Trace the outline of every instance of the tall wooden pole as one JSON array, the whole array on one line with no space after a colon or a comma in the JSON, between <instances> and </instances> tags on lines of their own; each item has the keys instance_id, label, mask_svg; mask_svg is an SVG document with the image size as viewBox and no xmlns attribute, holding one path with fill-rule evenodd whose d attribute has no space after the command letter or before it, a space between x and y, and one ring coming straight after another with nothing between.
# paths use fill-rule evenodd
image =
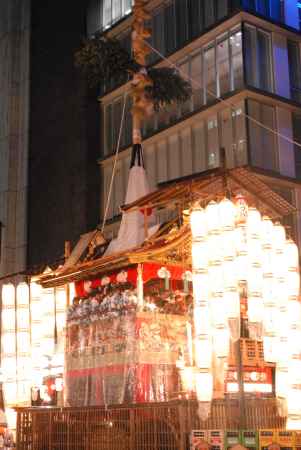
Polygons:
<instances>
[{"instance_id":1,"label":"tall wooden pole","mask_svg":"<svg viewBox=\"0 0 301 450\"><path fill-rule=\"evenodd\" d=\"M146 57L151 51L144 41L151 36L151 31L145 27L145 21L151 18L150 14L146 11L145 6L148 0L136 0L133 9L133 16L134 18L132 28L132 49L135 60L141 65L140 71L133 76L131 93L133 101L132 111L133 123L133 129L132 133L133 145L142 143L142 139L141 131L143 120L152 108L152 103L145 93L145 86L153 84L147 75L146 64Z\"/></svg>"}]
</instances>

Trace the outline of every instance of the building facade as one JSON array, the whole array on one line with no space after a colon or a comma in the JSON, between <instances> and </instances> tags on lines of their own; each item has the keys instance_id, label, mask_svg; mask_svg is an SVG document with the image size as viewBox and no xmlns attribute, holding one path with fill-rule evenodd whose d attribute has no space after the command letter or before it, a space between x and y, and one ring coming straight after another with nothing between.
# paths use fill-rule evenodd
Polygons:
<instances>
[{"instance_id":1,"label":"building facade","mask_svg":"<svg viewBox=\"0 0 301 450\"><path fill-rule=\"evenodd\" d=\"M19 1L1 0L0 5L0 103L0 278L6 274L19 272L24 270L26 266L27 230L27 189L28 183L27 170L29 126L29 84L30 22L30 0Z\"/></svg>"},{"instance_id":2,"label":"building facade","mask_svg":"<svg viewBox=\"0 0 301 450\"><path fill-rule=\"evenodd\" d=\"M67 2L52 2L42 6L39 1L0 0L0 119L0 278L60 260L64 254L64 241L76 242L81 234L95 227L99 220L99 175L97 163L99 152L99 109L96 93L87 90L85 83L74 64L74 53L86 34L86 21L87 1L81 2L71 11Z\"/></svg>"},{"instance_id":3,"label":"building facade","mask_svg":"<svg viewBox=\"0 0 301 450\"><path fill-rule=\"evenodd\" d=\"M149 57L149 64L165 66L173 63L192 80L193 95L191 99L179 108L171 108L155 115L146 122L143 129L145 162L152 189L157 188L162 183L220 166L220 149L225 148L227 168L248 164L262 172L263 177L269 177L270 185L294 204L299 202L299 190L294 182L300 178L300 148L292 142L300 142L301 98L299 11L298 1L222 1L173 0L168 2L150 1L148 6L151 13L152 36L150 43L154 50ZM124 202L130 155L131 131L130 99L128 95L129 85L126 80L110 80L101 87L102 138L100 166L102 187L101 198L102 212L107 198L122 111L125 102L126 113L121 142L122 149L118 162L108 217L108 233L115 234L119 216L119 206ZM88 30L90 34L105 32L122 40L126 47L130 49L130 32L131 18L128 1L91 1L88 17ZM299 232L298 217L289 217L287 221L296 237Z\"/></svg>"}]
</instances>

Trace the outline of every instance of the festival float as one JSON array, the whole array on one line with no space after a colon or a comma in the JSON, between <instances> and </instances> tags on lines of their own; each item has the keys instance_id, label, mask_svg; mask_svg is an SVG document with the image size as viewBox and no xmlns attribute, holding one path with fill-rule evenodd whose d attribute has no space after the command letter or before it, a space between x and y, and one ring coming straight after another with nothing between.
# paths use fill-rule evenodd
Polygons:
<instances>
[{"instance_id":1,"label":"festival float","mask_svg":"<svg viewBox=\"0 0 301 450\"><path fill-rule=\"evenodd\" d=\"M65 371L65 397L68 405L73 406L165 401L181 398L196 398L200 405L199 414L205 421L210 415L211 400L236 396L243 387L245 397L255 395L256 399L277 397L280 416L286 417L288 412L290 422L298 419L293 405L298 406L298 382L300 358L299 345L300 320L298 250L279 221L279 214L290 213L294 209L265 185L249 168L238 168L226 172L204 175L167 186L124 207L122 229L131 214L141 215L142 221L150 219L141 212L145 208L152 210L157 206L179 211L178 205L182 204L181 216L162 226L136 249L89 260L68 271L44 277L42 282L45 287L75 282L76 295L67 316ZM246 185L252 186L253 193L248 192Z\"/></svg>"},{"instance_id":2,"label":"festival float","mask_svg":"<svg viewBox=\"0 0 301 450\"><path fill-rule=\"evenodd\" d=\"M137 449L183 450L187 448L230 448L236 445L252 448L264 448L274 445L296 449L301 425L301 316L298 248L281 222L286 217L296 212L293 206L271 189L266 179L249 166L228 169L221 148L220 167L173 182L161 184L155 192L149 192L143 158L141 123L149 114L167 104L186 101L190 94L189 84L172 68L146 68L146 59L149 49L144 40L151 35L144 22L148 19L144 0L135 0L133 25L133 60L115 40L94 36L77 55L77 61L94 83L104 78L125 73L131 76L133 131L132 158L125 204L121 207L122 217L118 236L109 243L105 238L105 219L102 227L83 236L61 266L45 272L30 283L36 305L43 303L43 317L30 323L43 331L43 354L49 357L48 377L50 388L59 385L60 400L57 407L17 407L17 431L18 449ZM36 369L38 381L35 386L36 401L43 385L44 406L51 394L45 391L45 370L39 365ZM41 347L37 338L33 345L41 355ZM162 222L162 212L171 219ZM24 326L28 332L29 320ZM53 354L59 362L53 363Z\"/></svg>"},{"instance_id":3,"label":"festival float","mask_svg":"<svg viewBox=\"0 0 301 450\"><path fill-rule=\"evenodd\" d=\"M76 246L70 257L71 261L77 254L78 262L43 275L39 281L45 290L69 286L74 291L67 314L64 368L64 407L53 412L62 416L56 426L57 414L53 418L52 427L70 426L73 436L79 437L66 419L72 417L77 425L91 421L93 431L89 442L102 448L115 448L113 436L118 428L116 440L125 439L125 448L140 448L142 440L148 449L158 439L161 448L166 437L170 448L186 448L187 436L191 435L191 448L202 448L205 442L219 442L220 448L253 440L256 448L270 436L271 445L281 439L294 440L296 431L300 429L300 346L299 257L297 247L279 220L294 211L294 207L269 188L252 169L245 167L228 170L218 169L174 183L168 183L156 191L123 206L123 214L119 234L126 228L136 226L135 240L143 230L142 243L127 250L117 251L120 235L109 245L99 241L99 231L95 233L81 257ZM49 417L50 411L20 408L17 413L26 435L25 415L30 414L38 420L40 414ZM168 209L175 219L158 226L152 225L152 215L160 209ZM96 427L95 420L100 417L113 430L104 432L104 425ZM134 164L131 170L135 173L137 168L144 174L143 166ZM138 423L137 428L131 429L131 419ZM131 438L137 447L129 447Z\"/></svg>"}]
</instances>

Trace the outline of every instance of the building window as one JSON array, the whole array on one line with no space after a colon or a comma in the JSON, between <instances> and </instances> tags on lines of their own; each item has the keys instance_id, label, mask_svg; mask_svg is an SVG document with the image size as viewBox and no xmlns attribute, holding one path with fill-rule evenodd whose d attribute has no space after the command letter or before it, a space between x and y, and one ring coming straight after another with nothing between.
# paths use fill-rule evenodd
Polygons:
<instances>
[{"instance_id":1,"label":"building window","mask_svg":"<svg viewBox=\"0 0 301 450\"><path fill-rule=\"evenodd\" d=\"M204 50L204 88L205 100L204 98L205 103L209 103L215 100L217 96L216 87L217 80L216 73L216 49L215 45L213 45Z\"/></svg>"},{"instance_id":2,"label":"building window","mask_svg":"<svg viewBox=\"0 0 301 450\"><path fill-rule=\"evenodd\" d=\"M268 18L270 18L279 22L282 22L284 17L283 10L282 6L283 0L243 0L242 3L244 8L262 15Z\"/></svg>"},{"instance_id":3,"label":"building window","mask_svg":"<svg viewBox=\"0 0 301 450\"><path fill-rule=\"evenodd\" d=\"M231 90L238 89L243 86L243 65L242 42L242 35L241 31L238 31L230 36L230 56L231 64L230 68L231 72Z\"/></svg>"},{"instance_id":4,"label":"building window","mask_svg":"<svg viewBox=\"0 0 301 450\"><path fill-rule=\"evenodd\" d=\"M104 143L104 150L103 152L104 156L108 156L115 151L117 146L120 127L122 117L122 113L124 102L124 97L119 97L104 107L104 125L103 129L105 130ZM125 108L125 113L123 126L120 145L123 147L131 145L132 129L131 100L129 96L127 96Z\"/></svg>"},{"instance_id":5,"label":"building window","mask_svg":"<svg viewBox=\"0 0 301 450\"><path fill-rule=\"evenodd\" d=\"M278 148L276 134L269 130L276 130L276 126L275 107L260 103L254 100L247 100L247 111L249 116L255 120L247 119L248 127L250 162L253 166L268 170L277 171L279 170L278 157ZM263 126L259 126L260 122Z\"/></svg>"},{"instance_id":6,"label":"building window","mask_svg":"<svg viewBox=\"0 0 301 450\"><path fill-rule=\"evenodd\" d=\"M110 27L116 22L131 12L132 8L133 2L132 0L102 0L102 28L105 29Z\"/></svg>"},{"instance_id":7,"label":"building window","mask_svg":"<svg viewBox=\"0 0 301 450\"><path fill-rule=\"evenodd\" d=\"M301 144L301 115L299 114L293 114L293 135L294 141L295 141ZM295 145L294 152L295 150L295 174L296 178L301 179L301 149L299 146Z\"/></svg>"},{"instance_id":8,"label":"building window","mask_svg":"<svg viewBox=\"0 0 301 450\"><path fill-rule=\"evenodd\" d=\"M245 49L245 58L246 78L247 84L263 90L273 92L272 73L271 42L270 34L253 26L245 25L244 27Z\"/></svg>"},{"instance_id":9,"label":"building window","mask_svg":"<svg viewBox=\"0 0 301 450\"><path fill-rule=\"evenodd\" d=\"M290 41L288 41L288 50L289 68L290 82L291 98L296 101L301 102L301 71L300 52L300 48L299 43Z\"/></svg>"},{"instance_id":10,"label":"building window","mask_svg":"<svg viewBox=\"0 0 301 450\"><path fill-rule=\"evenodd\" d=\"M192 80L192 98L179 107L176 105L171 105L165 108L154 116L147 119L144 124L143 136L146 137L161 129L169 126L200 108L204 105L214 102L216 98L224 95L231 91L242 88L243 82L243 74L241 30L233 30L219 37L209 45L195 52L177 64L182 75L186 76ZM104 107L104 124L107 134L105 140L105 150L104 154L111 154L117 143L116 127L118 133L122 107L122 99L120 97ZM125 131L122 140L122 146L130 145L131 140L130 137L131 115L128 109L125 120L126 122ZM159 12L157 16L160 24Z\"/></svg>"}]
</instances>

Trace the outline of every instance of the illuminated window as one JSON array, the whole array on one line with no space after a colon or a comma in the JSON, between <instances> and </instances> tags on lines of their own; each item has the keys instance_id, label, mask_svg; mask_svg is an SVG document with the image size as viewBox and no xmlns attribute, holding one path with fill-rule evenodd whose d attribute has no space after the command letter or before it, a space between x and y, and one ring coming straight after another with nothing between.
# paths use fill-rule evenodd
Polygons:
<instances>
[{"instance_id":1,"label":"illuminated window","mask_svg":"<svg viewBox=\"0 0 301 450\"><path fill-rule=\"evenodd\" d=\"M252 26L246 25L244 30L245 44L245 54L246 80L248 84L257 88L273 92L272 77L271 48L271 39L270 34L262 30Z\"/></svg>"},{"instance_id":2,"label":"illuminated window","mask_svg":"<svg viewBox=\"0 0 301 450\"><path fill-rule=\"evenodd\" d=\"M296 101L301 102L301 70L300 51L300 47L298 42L288 41L288 52L289 66L290 82L291 98Z\"/></svg>"},{"instance_id":3,"label":"illuminated window","mask_svg":"<svg viewBox=\"0 0 301 450\"><path fill-rule=\"evenodd\" d=\"M110 27L119 20L123 17L131 13L133 1L131 0L102 0L102 28L105 29Z\"/></svg>"}]
</instances>

